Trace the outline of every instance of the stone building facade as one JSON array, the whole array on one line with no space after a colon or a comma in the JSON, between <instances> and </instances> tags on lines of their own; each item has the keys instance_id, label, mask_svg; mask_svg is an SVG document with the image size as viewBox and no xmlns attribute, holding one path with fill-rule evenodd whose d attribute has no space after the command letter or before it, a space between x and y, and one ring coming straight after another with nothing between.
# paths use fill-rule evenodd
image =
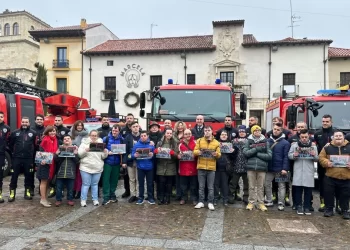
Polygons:
<instances>
[{"instance_id":1,"label":"stone building facade","mask_svg":"<svg viewBox=\"0 0 350 250\"><path fill-rule=\"evenodd\" d=\"M36 69L33 65L38 61L39 51L39 43L34 40L27 31L38 29L49 28L49 25L27 11L21 11L11 12L7 10L0 14L0 77L7 77L10 75L19 79L24 83L30 83L30 80L35 78Z\"/></svg>"}]
</instances>

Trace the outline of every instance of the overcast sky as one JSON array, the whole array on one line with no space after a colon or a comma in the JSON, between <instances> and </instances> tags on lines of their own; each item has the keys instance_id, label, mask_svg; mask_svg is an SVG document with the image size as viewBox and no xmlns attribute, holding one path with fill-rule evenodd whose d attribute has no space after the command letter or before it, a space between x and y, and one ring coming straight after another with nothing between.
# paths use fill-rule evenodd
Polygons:
<instances>
[{"instance_id":1,"label":"overcast sky","mask_svg":"<svg viewBox=\"0 0 350 250\"><path fill-rule=\"evenodd\" d=\"M290 0L168 0L84 0L62 0L58 1L38 0L11 0L1 4L3 10L7 8L12 11L19 10L27 10L53 27L79 24L81 18L86 18L88 23L101 22L120 38L150 38L150 28L152 23L157 24L153 29L153 37L182 36L212 34L212 20L228 20L245 19L244 34L254 34L259 41L284 39L291 36L290 19ZM350 34L349 30L350 18L350 0L292 0L293 6L293 14L301 21L294 23L299 26L294 28L294 38L301 38L306 37L310 38L331 39L335 41L330 45L336 47L350 48Z\"/></svg>"}]
</instances>

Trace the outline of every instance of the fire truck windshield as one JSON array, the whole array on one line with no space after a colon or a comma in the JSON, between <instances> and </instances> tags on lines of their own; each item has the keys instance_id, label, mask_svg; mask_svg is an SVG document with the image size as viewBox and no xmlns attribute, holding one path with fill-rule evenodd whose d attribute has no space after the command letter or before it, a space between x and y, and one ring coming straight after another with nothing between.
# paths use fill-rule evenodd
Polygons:
<instances>
[{"instance_id":1,"label":"fire truck windshield","mask_svg":"<svg viewBox=\"0 0 350 250\"><path fill-rule=\"evenodd\" d=\"M328 114L332 116L333 126L334 127L339 129L348 130L350 129L350 115L349 111L350 105L350 101L323 101L324 106L320 109L318 111L319 113L317 117L312 116L312 112L308 112L309 114L310 128L313 129L318 129L322 127L322 116L326 114Z\"/></svg>"},{"instance_id":2,"label":"fire truck windshield","mask_svg":"<svg viewBox=\"0 0 350 250\"><path fill-rule=\"evenodd\" d=\"M157 116L161 116L164 118L171 119L175 116L182 120L194 120L196 116L195 114L210 114L210 116L216 119L223 121L225 116L232 114L231 93L230 91L214 90L161 90L160 92L161 96L166 98L166 103L161 106L159 99L154 99L153 106L153 115Z\"/></svg>"}]
</instances>

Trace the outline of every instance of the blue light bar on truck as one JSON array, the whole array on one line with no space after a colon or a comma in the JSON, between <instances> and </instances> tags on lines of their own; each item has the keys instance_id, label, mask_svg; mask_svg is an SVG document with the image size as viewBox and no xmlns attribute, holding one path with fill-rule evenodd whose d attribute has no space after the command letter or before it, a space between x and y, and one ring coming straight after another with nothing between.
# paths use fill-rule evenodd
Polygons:
<instances>
[{"instance_id":1,"label":"blue light bar on truck","mask_svg":"<svg viewBox=\"0 0 350 250\"><path fill-rule=\"evenodd\" d=\"M342 90L334 89L331 89L327 90L321 90L317 91L317 94L325 96L332 96L336 95L343 96L345 95L350 96L350 91L348 90Z\"/></svg>"},{"instance_id":2,"label":"blue light bar on truck","mask_svg":"<svg viewBox=\"0 0 350 250\"><path fill-rule=\"evenodd\" d=\"M86 121L89 122L98 122L99 120L99 118L86 118Z\"/></svg>"}]
</instances>

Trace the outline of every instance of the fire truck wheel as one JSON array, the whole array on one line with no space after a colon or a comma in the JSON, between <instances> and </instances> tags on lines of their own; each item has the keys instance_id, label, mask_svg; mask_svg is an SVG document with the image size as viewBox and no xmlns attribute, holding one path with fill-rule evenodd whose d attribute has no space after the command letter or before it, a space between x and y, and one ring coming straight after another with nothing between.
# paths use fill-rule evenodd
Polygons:
<instances>
[{"instance_id":1,"label":"fire truck wheel","mask_svg":"<svg viewBox=\"0 0 350 250\"><path fill-rule=\"evenodd\" d=\"M10 154L7 152L5 152L5 160L4 171L3 169L4 173L3 172L4 176L4 177L9 175L10 173L11 167L11 163L12 163Z\"/></svg>"},{"instance_id":2,"label":"fire truck wheel","mask_svg":"<svg viewBox=\"0 0 350 250\"><path fill-rule=\"evenodd\" d=\"M127 106L133 108L137 107L138 106L140 101L139 96L139 95L132 91L132 92L127 93L124 98L124 102L126 105ZM137 100L135 101L137 102L130 104L129 100L128 102L129 97L133 97Z\"/></svg>"}]
</instances>

